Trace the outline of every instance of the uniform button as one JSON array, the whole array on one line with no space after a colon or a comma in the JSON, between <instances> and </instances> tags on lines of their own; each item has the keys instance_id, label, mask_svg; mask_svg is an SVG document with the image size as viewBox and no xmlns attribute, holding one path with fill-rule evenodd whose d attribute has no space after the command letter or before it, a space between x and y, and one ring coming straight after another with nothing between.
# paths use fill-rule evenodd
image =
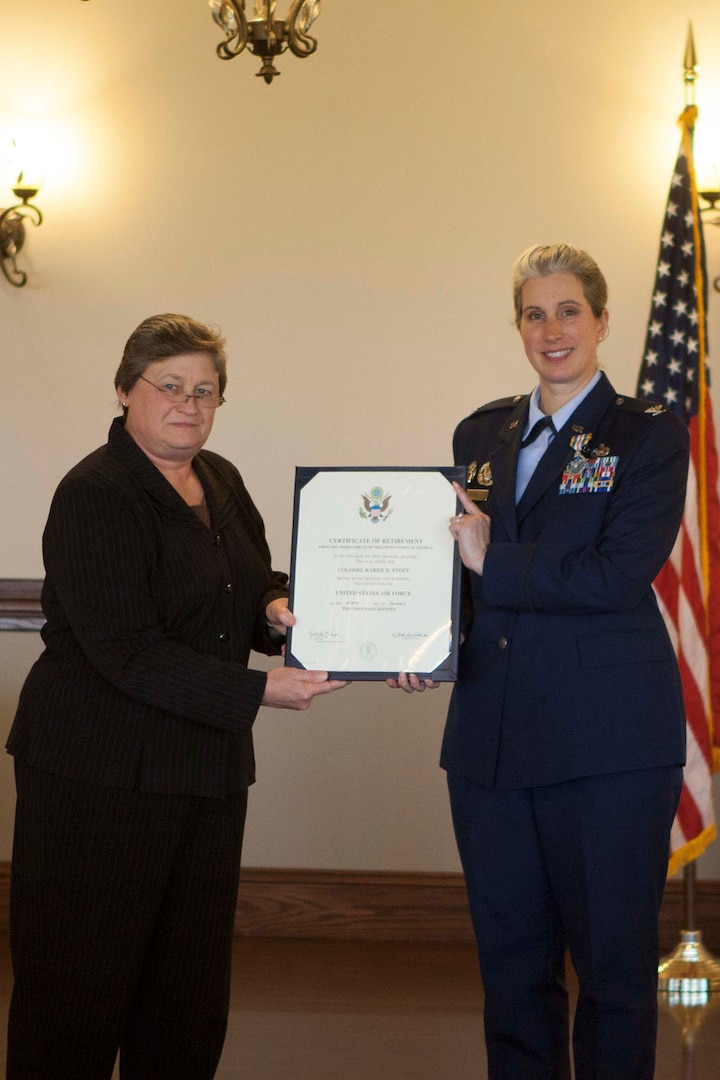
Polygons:
<instances>
[{"instance_id":1,"label":"uniform button","mask_svg":"<svg viewBox=\"0 0 720 1080\"><path fill-rule=\"evenodd\" d=\"M230 594L233 590L232 582L225 585L225 592Z\"/></svg>"},{"instance_id":2,"label":"uniform button","mask_svg":"<svg viewBox=\"0 0 720 1080\"><path fill-rule=\"evenodd\" d=\"M219 546L221 544L222 540L221 533L220 535L219 533L214 535L213 539L213 543L215 546Z\"/></svg>"},{"instance_id":3,"label":"uniform button","mask_svg":"<svg viewBox=\"0 0 720 1080\"><path fill-rule=\"evenodd\" d=\"M498 648L501 650L506 650L508 643L508 641L506 637L503 636L498 639Z\"/></svg>"},{"instance_id":4,"label":"uniform button","mask_svg":"<svg viewBox=\"0 0 720 1080\"><path fill-rule=\"evenodd\" d=\"M218 634L218 637L219 641L223 642L223 643L228 641L229 639L229 634L225 632Z\"/></svg>"}]
</instances>

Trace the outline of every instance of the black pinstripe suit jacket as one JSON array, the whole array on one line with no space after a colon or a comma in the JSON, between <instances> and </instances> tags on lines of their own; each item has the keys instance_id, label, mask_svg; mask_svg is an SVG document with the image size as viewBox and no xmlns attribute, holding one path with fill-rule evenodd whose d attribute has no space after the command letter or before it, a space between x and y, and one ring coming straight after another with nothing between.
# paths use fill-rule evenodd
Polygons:
<instances>
[{"instance_id":1,"label":"black pinstripe suit jacket","mask_svg":"<svg viewBox=\"0 0 720 1080\"><path fill-rule=\"evenodd\" d=\"M278 651L267 632L264 614L268 601L286 593L287 576L272 571L262 520L234 466L213 452L201 451L193 462L206 494L212 525L209 531L130 437L119 418L111 426L108 443L76 465L61 482L54 497L43 539L46 574L42 602L47 622L42 634L46 648L25 681L7 749L28 763L70 778L155 792L218 796L246 787L255 779L251 729L265 688L266 674L247 668L251 648L271 654Z\"/></svg>"}]
</instances>

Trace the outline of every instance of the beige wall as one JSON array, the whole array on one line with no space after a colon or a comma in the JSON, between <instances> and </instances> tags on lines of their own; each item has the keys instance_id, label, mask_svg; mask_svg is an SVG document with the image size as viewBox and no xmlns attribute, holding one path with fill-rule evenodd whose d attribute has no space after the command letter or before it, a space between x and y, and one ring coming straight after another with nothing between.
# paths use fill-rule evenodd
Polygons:
<instances>
[{"instance_id":1,"label":"beige wall","mask_svg":"<svg viewBox=\"0 0 720 1080\"><path fill-rule=\"evenodd\" d=\"M124 340L141 318L158 310L181 310L224 327L233 359L227 398L210 445L238 463L265 517L278 566L287 566L294 468L298 464L445 464L448 460L455 421L486 399L531 388L532 380L510 322L508 275L513 257L531 242L565 238L590 249L605 270L611 286L611 336L602 349L605 366L620 391L633 392L641 355L662 215L678 141L675 119L683 104L682 63L688 14L670 0L598 0L590 10L567 0L442 3L425 0L323 0L318 53L308 60L281 58L281 76L270 88L253 75L259 64L247 56L223 64L213 55L218 36L204 0L34 1L30 27L26 0L4 0L0 124L27 113L42 117L63 153L49 164L40 202L47 218L20 256L31 277L24 291L1 284L0 452L5 465L0 520L0 577L40 577L40 532L53 489L66 468L103 440L113 413L112 377ZM442 775L436 765L447 691L410 701L381 687L355 685L302 717L267 712L256 724L260 780L253 795L245 861L254 865L457 870ZM692 11L702 71L697 98L705 116L720 117L720 17L712 0L696 0ZM0 636L0 719L6 729L23 676L38 648L37 635ZM0 859L9 855L10 769L0 775ZM709 230L710 272L720 274L720 230ZM720 359L720 310L715 296L710 348ZM709 855L706 872L720 877L720 860Z\"/></svg>"}]
</instances>

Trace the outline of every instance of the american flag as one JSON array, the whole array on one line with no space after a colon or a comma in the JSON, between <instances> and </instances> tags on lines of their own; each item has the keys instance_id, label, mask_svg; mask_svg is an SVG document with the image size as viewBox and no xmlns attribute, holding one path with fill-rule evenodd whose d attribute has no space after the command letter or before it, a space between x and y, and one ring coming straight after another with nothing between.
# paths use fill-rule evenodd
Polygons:
<instances>
[{"instance_id":1,"label":"american flag","mask_svg":"<svg viewBox=\"0 0 720 1080\"><path fill-rule=\"evenodd\" d=\"M716 836L711 777L714 767L720 767L720 504L718 498L718 468L707 362L707 281L701 218L698 209L692 138L697 109L691 104L681 115L682 138L666 209L644 356L638 383L638 396L665 405L689 425L691 441L691 457L684 519L671 556L655 582L655 591L679 661L686 709L688 752L682 795L671 838L670 874L699 856Z\"/></svg>"}]
</instances>

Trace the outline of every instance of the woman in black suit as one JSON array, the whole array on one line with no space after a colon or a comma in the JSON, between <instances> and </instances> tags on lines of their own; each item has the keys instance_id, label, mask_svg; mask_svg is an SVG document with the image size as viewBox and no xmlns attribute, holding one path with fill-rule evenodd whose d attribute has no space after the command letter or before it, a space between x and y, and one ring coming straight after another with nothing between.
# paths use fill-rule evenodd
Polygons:
<instances>
[{"instance_id":1,"label":"woman in black suit","mask_svg":"<svg viewBox=\"0 0 720 1080\"><path fill-rule=\"evenodd\" d=\"M7 747L16 763L17 805L11 893L11 937L15 979L8 1034L8 1080L108 1080L119 1049L123 1080L212 1080L222 1048L227 1020L230 958L247 790L255 778L251 731L259 706L307 710L314 696L343 686L323 673L280 667L267 673L247 667L251 649L277 654L293 617L287 606L287 576L272 570L262 521L234 465L203 448L226 387L224 341L215 331L182 315L158 315L145 320L130 337L114 382L123 414L111 426L108 442L71 469L55 493L43 539L46 574L43 596L45 650L26 679Z\"/></svg>"},{"instance_id":2,"label":"woman in black suit","mask_svg":"<svg viewBox=\"0 0 720 1080\"><path fill-rule=\"evenodd\" d=\"M455 461L467 467L467 490L457 487L463 510L450 524L467 571L465 638L443 743L455 832L467 883L485 993L485 1029L490 1080L569 1080L568 1005L564 979L564 950L569 949L580 987L572 1037L575 1080L651 1080L654 1071L659 910L667 867L670 830L681 788L685 725L678 666L651 585L673 548L683 511L689 452L688 428L663 407L618 395L598 366L597 351L608 330L607 287L598 266L584 251L564 244L531 248L518 260L514 276L515 321L538 384L533 392L489 403L461 422L454 436ZM397 681L406 689L422 688L413 675Z\"/></svg>"}]
</instances>

